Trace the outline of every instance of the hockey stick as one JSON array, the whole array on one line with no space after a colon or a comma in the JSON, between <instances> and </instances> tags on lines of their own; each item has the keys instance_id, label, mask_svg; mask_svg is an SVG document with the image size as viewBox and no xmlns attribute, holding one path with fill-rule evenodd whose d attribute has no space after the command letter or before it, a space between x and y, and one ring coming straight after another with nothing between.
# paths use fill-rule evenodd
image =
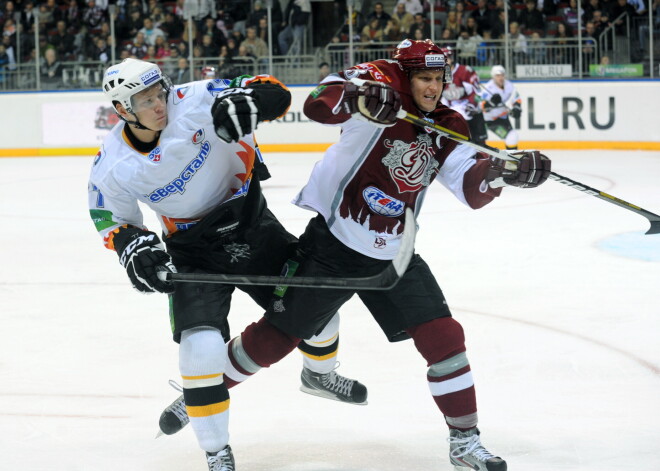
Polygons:
<instances>
[{"instance_id":1,"label":"hockey stick","mask_svg":"<svg viewBox=\"0 0 660 471\"><path fill-rule=\"evenodd\" d=\"M660 216L609 194L558 174L552 171L548 178L582 192L623 208L645 217L650 222L651 226L645 234L656 234L660 233ZM494 149L482 146L470 141L469 137L425 120L409 113L404 110L400 110L397 116L400 119L422 127L431 129L441 135L455 141L472 147L479 151L504 160L520 160L517 157L503 150Z\"/></svg>"},{"instance_id":2,"label":"hockey stick","mask_svg":"<svg viewBox=\"0 0 660 471\"><path fill-rule=\"evenodd\" d=\"M391 263L381 272L375 275L364 277L347 278L333 277L298 277L222 274L177 273L159 272L158 276L162 281L212 283L242 285L255 285L326 288L360 290L386 290L393 287L406 270L414 252L414 244L416 233L416 224L413 211L407 207L405 215L405 225L398 253Z\"/></svg>"}]
</instances>

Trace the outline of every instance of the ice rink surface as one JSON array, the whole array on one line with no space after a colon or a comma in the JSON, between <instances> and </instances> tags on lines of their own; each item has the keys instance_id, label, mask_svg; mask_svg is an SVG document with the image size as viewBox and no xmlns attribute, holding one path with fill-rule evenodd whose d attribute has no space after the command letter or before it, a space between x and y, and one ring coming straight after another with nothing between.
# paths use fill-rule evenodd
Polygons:
<instances>
[{"instance_id":1,"label":"ice rink surface","mask_svg":"<svg viewBox=\"0 0 660 471\"><path fill-rule=\"evenodd\" d=\"M431 185L422 213L416 249L431 266L457 319L463 324L476 385L483 443L508 461L510 471L581 471L660 470L660 235L642 236L649 226L643 217L550 181L537 190L505 189L502 197L480 211L467 210L440 185ZM170 336L166 296L137 294L113 253L104 249L88 215L86 187L91 158L0 158L0 216L3 220L0 235L0 471L61 471L88 470L157 471L205 470L207 466L190 427L173 437L154 439L161 410L179 395L167 385L168 379L179 379L177 347ZM452 469L447 459L446 426L427 389L425 364L410 341L390 345L356 297L341 310L340 372L369 386L369 405L363 408L317 398L298 392L301 360L297 352L231 391L231 442L239 471L442 471ZM660 152L551 151L554 171L660 214ZM263 184L270 206L292 232L299 234L312 214L288 204L321 154L266 154L273 178ZM236 294L230 319L234 335L262 313L243 293ZM155 219L148 213L147 226L157 230Z\"/></svg>"}]
</instances>

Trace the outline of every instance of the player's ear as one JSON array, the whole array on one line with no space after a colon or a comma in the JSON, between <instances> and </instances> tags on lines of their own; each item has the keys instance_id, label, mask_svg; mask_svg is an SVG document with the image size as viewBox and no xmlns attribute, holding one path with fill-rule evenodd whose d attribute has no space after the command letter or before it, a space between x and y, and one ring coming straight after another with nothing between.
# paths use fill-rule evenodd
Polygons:
<instances>
[{"instance_id":1,"label":"player's ear","mask_svg":"<svg viewBox=\"0 0 660 471\"><path fill-rule=\"evenodd\" d=\"M124 118L129 117L129 113L126 110L124 106L120 103L116 102L115 104L115 108L118 114Z\"/></svg>"}]
</instances>

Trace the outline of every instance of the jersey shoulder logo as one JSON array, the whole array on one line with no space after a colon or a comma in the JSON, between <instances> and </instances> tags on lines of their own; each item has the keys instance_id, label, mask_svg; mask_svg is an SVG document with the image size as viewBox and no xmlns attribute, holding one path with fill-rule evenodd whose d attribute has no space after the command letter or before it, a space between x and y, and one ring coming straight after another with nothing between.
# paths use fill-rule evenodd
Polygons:
<instances>
[{"instance_id":1,"label":"jersey shoulder logo","mask_svg":"<svg viewBox=\"0 0 660 471\"><path fill-rule=\"evenodd\" d=\"M160 146L158 146L152 150L148 155L148 159L153 162L160 162L162 154Z\"/></svg>"},{"instance_id":2,"label":"jersey shoulder logo","mask_svg":"<svg viewBox=\"0 0 660 471\"><path fill-rule=\"evenodd\" d=\"M195 90L192 86L186 86L184 87L180 87L175 89L173 102L176 106L178 104L186 98L193 95Z\"/></svg>"},{"instance_id":3,"label":"jersey shoulder logo","mask_svg":"<svg viewBox=\"0 0 660 471\"><path fill-rule=\"evenodd\" d=\"M204 140L205 138L205 134L204 130L200 128L195 133L192 138L192 143L196 145L197 145L201 144Z\"/></svg>"}]
</instances>

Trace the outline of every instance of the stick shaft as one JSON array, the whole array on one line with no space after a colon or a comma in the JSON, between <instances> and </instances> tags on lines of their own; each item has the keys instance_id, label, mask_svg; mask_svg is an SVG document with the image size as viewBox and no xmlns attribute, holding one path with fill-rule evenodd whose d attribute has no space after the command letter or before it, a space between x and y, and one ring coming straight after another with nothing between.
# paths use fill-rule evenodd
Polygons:
<instances>
[{"instance_id":1,"label":"stick shaft","mask_svg":"<svg viewBox=\"0 0 660 471\"><path fill-rule=\"evenodd\" d=\"M653 234L660 233L660 216L633 204L599 190L551 171L550 179L592 196L594 196L602 200L633 212L646 218L651 224L650 229L645 234ZM403 110L398 113L399 118L416 125L434 130L437 133L457 142L467 145L483 153L505 160L519 160L519 158L503 150L488 148L473 142L466 136L436 124L427 121Z\"/></svg>"}]
</instances>

